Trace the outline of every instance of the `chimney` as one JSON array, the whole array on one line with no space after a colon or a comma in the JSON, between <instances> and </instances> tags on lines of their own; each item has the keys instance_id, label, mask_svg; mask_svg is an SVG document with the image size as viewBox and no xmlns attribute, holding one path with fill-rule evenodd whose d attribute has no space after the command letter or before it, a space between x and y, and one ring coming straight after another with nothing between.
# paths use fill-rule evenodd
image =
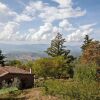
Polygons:
<instances>
[{"instance_id":1,"label":"chimney","mask_svg":"<svg viewBox=\"0 0 100 100\"><path fill-rule=\"evenodd\" d=\"M30 74L32 74L32 69L30 67Z\"/></svg>"}]
</instances>

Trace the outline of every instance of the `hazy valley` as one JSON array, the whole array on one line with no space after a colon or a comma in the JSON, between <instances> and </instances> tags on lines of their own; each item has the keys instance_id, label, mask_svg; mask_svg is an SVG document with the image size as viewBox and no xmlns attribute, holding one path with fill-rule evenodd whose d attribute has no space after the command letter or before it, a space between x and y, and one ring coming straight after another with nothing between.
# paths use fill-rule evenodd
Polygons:
<instances>
[{"instance_id":1,"label":"hazy valley","mask_svg":"<svg viewBox=\"0 0 100 100\"><path fill-rule=\"evenodd\" d=\"M47 57L47 55L44 51L49 47L49 44L22 44L24 45L20 44L21 45L17 44L9 44L1 43L0 45L0 49L1 49L9 61L10 60L14 59L25 60L34 60L38 58L45 57ZM67 46L68 49L71 50L71 54L72 54L76 57L80 55L81 51L79 46Z\"/></svg>"}]
</instances>

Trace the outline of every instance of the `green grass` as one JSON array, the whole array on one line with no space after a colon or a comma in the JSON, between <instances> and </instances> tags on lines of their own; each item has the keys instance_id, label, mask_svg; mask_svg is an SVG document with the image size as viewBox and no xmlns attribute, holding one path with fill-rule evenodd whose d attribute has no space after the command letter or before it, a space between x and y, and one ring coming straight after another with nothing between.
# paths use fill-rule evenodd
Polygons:
<instances>
[{"instance_id":1,"label":"green grass","mask_svg":"<svg viewBox=\"0 0 100 100\"><path fill-rule=\"evenodd\" d=\"M18 88L14 87L9 87L11 88L6 88L0 89L0 95L3 94L10 93L11 92L18 91Z\"/></svg>"}]
</instances>

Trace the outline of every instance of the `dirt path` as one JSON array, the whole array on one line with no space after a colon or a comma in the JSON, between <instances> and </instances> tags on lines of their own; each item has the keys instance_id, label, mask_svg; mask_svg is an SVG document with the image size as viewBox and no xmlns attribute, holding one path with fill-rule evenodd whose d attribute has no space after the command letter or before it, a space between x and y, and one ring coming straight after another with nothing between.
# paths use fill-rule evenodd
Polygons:
<instances>
[{"instance_id":1,"label":"dirt path","mask_svg":"<svg viewBox=\"0 0 100 100\"><path fill-rule=\"evenodd\" d=\"M53 96L49 96L43 95L43 91L41 89L37 89L36 87L36 89L34 88L32 89L25 90L21 93L22 94L17 97L20 98L24 98L24 100L60 100L58 98Z\"/></svg>"}]
</instances>

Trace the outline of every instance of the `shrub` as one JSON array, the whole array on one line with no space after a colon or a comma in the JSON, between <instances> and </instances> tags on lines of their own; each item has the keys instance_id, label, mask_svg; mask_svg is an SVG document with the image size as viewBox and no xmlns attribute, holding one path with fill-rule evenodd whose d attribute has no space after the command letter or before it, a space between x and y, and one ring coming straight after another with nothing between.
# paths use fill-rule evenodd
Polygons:
<instances>
[{"instance_id":1,"label":"shrub","mask_svg":"<svg viewBox=\"0 0 100 100\"><path fill-rule=\"evenodd\" d=\"M34 87L43 87L44 86L44 82L45 82L44 78L39 78L35 80Z\"/></svg>"},{"instance_id":2,"label":"shrub","mask_svg":"<svg viewBox=\"0 0 100 100\"><path fill-rule=\"evenodd\" d=\"M74 80L48 80L46 81L44 87L45 85L45 90L47 94L56 95L54 96L61 95L59 96L63 97L63 99L67 100L71 99L69 100L98 100L98 97L100 100L100 87L99 87L97 82L96 81L96 64L85 65L77 64L75 68L75 75L73 79Z\"/></svg>"},{"instance_id":3,"label":"shrub","mask_svg":"<svg viewBox=\"0 0 100 100\"><path fill-rule=\"evenodd\" d=\"M59 96L64 98L62 99L68 100L66 99L75 100L97 100L97 96L100 95L99 90L98 86L97 88L97 83L94 81L88 82L90 81L81 81L83 82L79 81L73 81L71 80L67 81L61 80L63 81L59 80L49 80L45 82L45 90L47 94L54 95L56 96L61 95Z\"/></svg>"},{"instance_id":4,"label":"shrub","mask_svg":"<svg viewBox=\"0 0 100 100\"><path fill-rule=\"evenodd\" d=\"M58 78L62 77L66 77L69 76L67 75L72 76L68 74L73 74L72 71L73 71L73 67L68 64L66 64L66 61L63 56L57 56L59 57L49 58L42 58L35 61L34 61L32 69L33 69L33 73L37 74L36 75L36 76L40 76L45 78L48 77Z\"/></svg>"},{"instance_id":5,"label":"shrub","mask_svg":"<svg viewBox=\"0 0 100 100\"><path fill-rule=\"evenodd\" d=\"M14 87L9 87L11 88L4 88L0 90L0 95L3 94L11 93L18 92L18 88ZM0 100L1 100L1 99L0 98Z\"/></svg>"},{"instance_id":6,"label":"shrub","mask_svg":"<svg viewBox=\"0 0 100 100\"><path fill-rule=\"evenodd\" d=\"M74 78L78 80L82 80L80 81L84 80L88 80L86 81L91 80L95 80L96 78L96 69L97 65L95 63L89 64L83 64L79 63L81 64L76 64L75 70L75 74Z\"/></svg>"},{"instance_id":7,"label":"shrub","mask_svg":"<svg viewBox=\"0 0 100 100\"><path fill-rule=\"evenodd\" d=\"M8 61L6 65L11 66L18 66L16 67L22 66L22 62L19 60L10 60L12 61Z\"/></svg>"}]
</instances>

